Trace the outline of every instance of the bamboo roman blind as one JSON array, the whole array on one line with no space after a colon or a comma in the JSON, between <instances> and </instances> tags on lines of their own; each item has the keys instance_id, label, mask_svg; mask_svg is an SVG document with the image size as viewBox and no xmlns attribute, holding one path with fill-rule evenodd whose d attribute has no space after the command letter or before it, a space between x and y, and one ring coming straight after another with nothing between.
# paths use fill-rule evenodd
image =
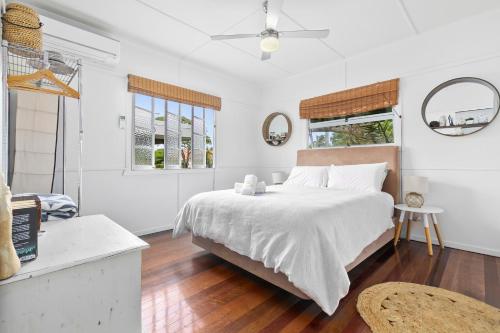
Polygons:
<instances>
[{"instance_id":1,"label":"bamboo roman blind","mask_svg":"<svg viewBox=\"0 0 500 333\"><path fill-rule=\"evenodd\" d=\"M313 119L340 117L358 114L397 105L398 99L399 79L395 79L364 86L325 95L303 100L300 103L300 118L307 119Z\"/></svg>"},{"instance_id":2,"label":"bamboo roman blind","mask_svg":"<svg viewBox=\"0 0 500 333\"><path fill-rule=\"evenodd\" d=\"M179 102L213 109L219 111L221 110L221 98L216 96L211 95L181 87L161 82L129 74L128 77L128 91Z\"/></svg>"}]
</instances>

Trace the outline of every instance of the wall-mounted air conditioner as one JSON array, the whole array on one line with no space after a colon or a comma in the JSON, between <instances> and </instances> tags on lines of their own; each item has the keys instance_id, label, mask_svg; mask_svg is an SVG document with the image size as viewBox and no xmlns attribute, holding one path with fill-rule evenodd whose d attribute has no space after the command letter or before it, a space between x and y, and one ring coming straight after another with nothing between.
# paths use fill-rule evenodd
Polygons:
<instances>
[{"instance_id":1,"label":"wall-mounted air conditioner","mask_svg":"<svg viewBox=\"0 0 500 333\"><path fill-rule=\"evenodd\" d=\"M43 24L43 35L44 48L63 51L92 62L111 65L115 65L119 63L120 57L120 42L114 39L97 34L69 24L61 22L45 16L40 15L40 19Z\"/></svg>"}]
</instances>

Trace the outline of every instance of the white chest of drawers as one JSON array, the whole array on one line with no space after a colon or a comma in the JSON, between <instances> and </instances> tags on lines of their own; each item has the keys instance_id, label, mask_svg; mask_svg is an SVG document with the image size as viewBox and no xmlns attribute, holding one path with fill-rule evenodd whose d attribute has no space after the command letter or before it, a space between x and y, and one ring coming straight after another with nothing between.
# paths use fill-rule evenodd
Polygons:
<instances>
[{"instance_id":1,"label":"white chest of drawers","mask_svg":"<svg viewBox=\"0 0 500 333\"><path fill-rule=\"evenodd\" d=\"M20 271L14 276L0 282L0 333L47 332L117 332L124 333L141 331L141 251L149 245L103 215L93 215L62 221L45 222L41 225L45 233L39 237L38 259L23 265Z\"/></svg>"}]
</instances>

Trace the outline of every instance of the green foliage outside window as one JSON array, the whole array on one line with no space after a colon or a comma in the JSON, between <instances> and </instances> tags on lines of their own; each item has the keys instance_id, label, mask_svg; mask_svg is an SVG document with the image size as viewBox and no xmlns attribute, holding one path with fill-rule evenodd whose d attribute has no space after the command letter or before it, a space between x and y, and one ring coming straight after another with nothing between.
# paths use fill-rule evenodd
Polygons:
<instances>
[{"instance_id":1,"label":"green foliage outside window","mask_svg":"<svg viewBox=\"0 0 500 333\"><path fill-rule=\"evenodd\" d=\"M331 126L327 126L319 128L310 129L309 148L347 146L363 145L386 144L394 142L394 131L392 118L383 120L368 121L363 123L359 123ZM389 113L390 109L383 109L364 114L362 116L377 114ZM311 123L318 123L333 120L343 119L344 118L330 119L312 119Z\"/></svg>"},{"instance_id":2,"label":"green foliage outside window","mask_svg":"<svg viewBox=\"0 0 500 333\"><path fill-rule=\"evenodd\" d=\"M381 144L394 143L393 120L384 120L380 121L359 124L345 125L319 129L311 132L310 148L334 146L349 146L360 145Z\"/></svg>"},{"instance_id":3,"label":"green foliage outside window","mask_svg":"<svg viewBox=\"0 0 500 333\"><path fill-rule=\"evenodd\" d=\"M184 168L188 168L190 167L191 147L191 137L182 137L181 140L181 167Z\"/></svg>"},{"instance_id":4,"label":"green foliage outside window","mask_svg":"<svg viewBox=\"0 0 500 333\"><path fill-rule=\"evenodd\" d=\"M335 135L331 138L333 146L367 145L368 144L381 144L394 142L393 133L393 124L392 120L384 120L380 121L360 124L356 124L338 127L335 128Z\"/></svg>"},{"instance_id":5,"label":"green foliage outside window","mask_svg":"<svg viewBox=\"0 0 500 333\"><path fill-rule=\"evenodd\" d=\"M207 135L205 138L206 148L206 167L208 168L212 168L213 166L213 153L212 139L211 137Z\"/></svg>"},{"instance_id":6,"label":"green foliage outside window","mask_svg":"<svg viewBox=\"0 0 500 333\"><path fill-rule=\"evenodd\" d=\"M164 168L164 150L162 147L161 149L157 149L155 152L155 168L162 169Z\"/></svg>"}]
</instances>

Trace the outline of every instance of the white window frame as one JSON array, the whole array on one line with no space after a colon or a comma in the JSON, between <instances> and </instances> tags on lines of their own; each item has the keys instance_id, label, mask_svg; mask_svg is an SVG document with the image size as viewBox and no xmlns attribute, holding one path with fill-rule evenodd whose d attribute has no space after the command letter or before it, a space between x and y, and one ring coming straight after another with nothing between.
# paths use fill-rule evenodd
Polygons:
<instances>
[{"instance_id":1,"label":"white window frame","mask_svg":"<svg viewBox=\"0 0 500 333\"><path fill-rule=\"evenodd\" d=\"M152 139L152 163L150 166L144 165L136 165L135 160L135 119L136 97L136 93L132 93L132 114L130 142L132 146L128 150L131 154L131 171L141 171L162 173L175 171L182 172L209 172L216 169L216 142L217 114L216 110L211 109L213 113L213 134L212 138L213 154L213 164L211 168L206 168L206 125L205 121L207 108L201 107L203 111L203 165L194 166L192 162L194 150L194 110L195 106L190 104L171 101L178 103L179 107L178 118L178 132L179 138L178 142L179 162L178 166L167 165L166 161L167 155L167 132L168 104L169 100L163 99L165 103L164 115L165 119L164 128L164 169L155 168L155 151L154 147L155 137L155 125L154 121L155 109L154 97L151 97L151 113ZM181 158L182 131L181 122L181 104L189 105L191 108L191 141L190 168L182 168L180 164Z\"/></svg>"},{"instance_id":2,"label":"white window frame","mask_svg":"<svg viewBox=\"0 0 500 333\"><path fill-rule=\"evenodd\" d=\"M353 117L348 117L339 119L323 121L324 122L312 122L308 118L307 125L307 139L306 147L309 149L326 149L339 148L352 147L375 146L391 146L398 145L401 139L400 131L401 127L400 115L396 107L393 107L391 111L383 113ZM310 140L310 129L317 129L326 127L330 127L350 125L379 121L383 121L384 120L393 120L393 141L395 142L389 143L355 145L314 147L309 147L311 143Z\"/></svg>"},{"instance_id":3,"label":"white window frame","mask_svg":"<svg viewBox=\"0 0 500 333\"><path fill-rule=\"evenodd\" d=\"M132 95L132 119L131 124L132 122L131 133L131 161L132 165L131 166L132 170L154 170L153 164L149 166L145 165L136 165L135 160L135 152L136 148L135 141L135 113L136 105L135 92ZM151 97L151 113L154 114L154 103ZM154 164L154 148L152 154L152 161ZM154 147L154 132L153 130L152 138ZM151 125L154 130L154 122ZM154 118L152 115L151 120L154 121Z\"/></svg>"}]
</instances>

